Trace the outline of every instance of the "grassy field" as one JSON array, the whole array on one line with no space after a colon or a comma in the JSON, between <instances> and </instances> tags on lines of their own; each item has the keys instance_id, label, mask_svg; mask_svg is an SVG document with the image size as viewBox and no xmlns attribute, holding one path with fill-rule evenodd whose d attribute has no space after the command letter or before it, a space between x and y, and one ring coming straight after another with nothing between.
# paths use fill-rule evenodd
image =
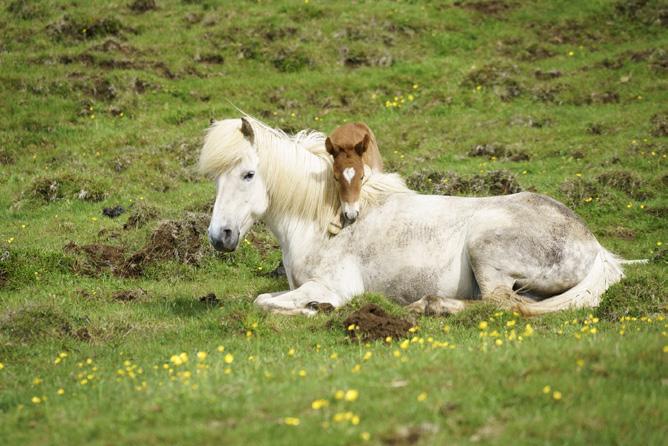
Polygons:
<instances>
[{"instance_id":1,"label":"grassy field","mask_svg":"<svg viewBox=\"0 0 668 446\"><path fill-rule=\"evenodd\" d=\"M101 1L12 0L0 3L0 102L3 112L0 128L0 437L6 445L77 444L508 444L664 444L668 431L666 273L668 197L668 9L658 0L608 1L326 1L227 2L211 0ZM215 254L204 236L215 187L193 169L209 119L239 116L232 104L288 132L310 127L328 132L344 121L363 120L374 129L387 165L421 192L481 196L529 189L553 196L575 209L607 248L628 259L648 258L649 264L628 266L626 279L608 291L600 308L527 319L483 305L449 318L418 318L407 340L350 341L343 319L366 302L375 302L395 316L408 317L404 310L378 295L363 295L347 308L309 318L268 315L252 307L257 293L287 289L286 279L270 274L281 258L276 240L258 224L234 254ZM119 206L125 211L115 219L103 215L103 209Z\"/></svg>"}]
</instances>

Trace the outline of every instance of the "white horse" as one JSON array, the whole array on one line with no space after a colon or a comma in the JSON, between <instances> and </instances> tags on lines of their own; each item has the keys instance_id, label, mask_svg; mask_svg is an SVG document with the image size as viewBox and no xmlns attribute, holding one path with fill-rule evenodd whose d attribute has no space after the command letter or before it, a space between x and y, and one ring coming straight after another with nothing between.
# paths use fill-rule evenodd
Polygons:
<instances>
[{"instance_id":1,"label":"white horse","mask_svg":"<svg viewBox=\"0 0 668 446\"><path fill-rule=\"evenodd\" d=\"M254 302L262 308L285 314L314 314L314 303L328 303L337 308L363 292L378 292L417 311L432 314L452 313L463 309L466 300L491 299L527 314L540 314L571 307L592 307L598 304L604 291L622 278L621 261L601 246L577 215L560 203L548 197L527 192L504 196L477 198L420 195L408 189L397 174L373 174L362 189L363 210L358 220L333 237L328 234L327 226L339 212L339 201L330 158L325 148L325 134L303 131L291 137L250 117L215 122L208 131L199 160L200 171L216 179L217 193L209 230L209 239L217 250L232 251L257 219L263 219L280 242L290 290L259 295Z\"/></svg>"}]
</instances>

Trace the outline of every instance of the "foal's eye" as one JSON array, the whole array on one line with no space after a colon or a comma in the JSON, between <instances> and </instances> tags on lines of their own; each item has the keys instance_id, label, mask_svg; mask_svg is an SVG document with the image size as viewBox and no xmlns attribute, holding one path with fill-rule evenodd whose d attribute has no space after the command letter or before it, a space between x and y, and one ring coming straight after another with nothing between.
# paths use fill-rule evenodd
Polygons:
<instances>
[{"instance_id":1,"label":"foal's eye","mask_svg":"<svg viewBox=\"0 0 668 446\"><path fill-rule=\"evenodd\" d=\"M242 180L248 181L252 180L254 178L255 172L253 171L249 171L245 173L244 173L242 178L244 179Z\"/></svg>"}]
</instances>

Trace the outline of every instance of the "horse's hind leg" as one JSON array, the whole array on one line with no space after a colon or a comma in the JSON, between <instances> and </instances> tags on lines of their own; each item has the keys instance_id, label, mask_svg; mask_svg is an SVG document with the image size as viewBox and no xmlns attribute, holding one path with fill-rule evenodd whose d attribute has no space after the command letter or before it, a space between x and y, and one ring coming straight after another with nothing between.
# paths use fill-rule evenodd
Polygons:
<instances>
[{"instance_id":1,"label":"horse's hind leg","mask_svg":"<svg viewBox=\"0 0 668 446\"><path fill-rule=\"evenodd\" d=\"M428 295L408 305L407 309L412 312L418 314L430 315L437 316L457 313L465 308L465 304L464 301L454 299Z\"/></svg>"},{"instance_id":2,"label":"horse's hind leg","mask_svg":"<svg viewBox=\"0 0 668 446\"><path fill-rule=\"evenodd\" d=\"M513 260L507 256L503 257L486 249L470 249L469 254L470 264L477 283L480 290L482 300L494 303L502 308L509 309L517 308L518 304L532 302L535 300L520 295L514 291L514 287L516 280L513 267ZM497 265L490 259L503 259ZM518 265L517 271L521 270L521 266Z\"/></svg>"}]
</instances>

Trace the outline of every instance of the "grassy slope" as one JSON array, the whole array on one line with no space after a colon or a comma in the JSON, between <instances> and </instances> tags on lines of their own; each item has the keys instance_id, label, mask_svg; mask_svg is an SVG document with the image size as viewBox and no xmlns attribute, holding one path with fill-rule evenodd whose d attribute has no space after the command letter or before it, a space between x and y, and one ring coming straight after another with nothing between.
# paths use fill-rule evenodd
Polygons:
<instances>
[{"instance_id":1,"label":"grassy slope","mask_svg":"<svg viewBox=\"0 0 668 446\"><path fill-rule=\"evenodd\" d=\"M666 141L651 118L666 119L666 28L656 23L661 2L623 8L606 1L513 2L488 2L484 11L435 3L363 2L351 5L317 2L228 3L158 1L158 9L137 15L123 2L10 1L0 9L0 28L6 37L0 44L0 101L4 107L0 138L0 297L0 435L12 444L247 442L290 444L357 444L368 431L371 443L401 439L402 426L424 442L511 442L659 444L665 436L666 390L662 383L666 324L657 313L666 301L665 251L656 244L666 241ZM181 218L184 209L204 209L213 196L212 185L194 176L192 169L207 120L237 115L227 100L275 125L292 130L310 127L328 131L344 120L363 119L374 129L389 166L407 176L424 171L455 171L465 177L503 168L513 173L523 188L547 193L573 205L607 247L627 258L659 257L651 265L628 268L628 279L607 293L595 334L581 332L587 312L571 312L527 321L536 332L521 343L505 340L501 347L479 334L478 322L485 319L504 336L511 314L494 315L481 308L449 320L419 319L423 341L403 349L381 343L366 346L348 343L340 329L328 326L329 316L292 319L258 313L249 303L259 291L286 289L286 281L265 276L281 257L264 230L256 229L253 238L261 241L229 256L206 255L198 268L166 261L152 266L141 279L74 275L74 260L61 249L68 241L113 243L134 251L142 246L154 225L131 231L120 230L125 217L113 221L100 215L101 207L142 202L156 206L162 218ZM476 144L495 144L530 154L530 160L515 162L466 156ZM192 371L193 378L170 381L162 364L179 352L189 352L189 364L171 369ZM60 199L46 203L34 191L46 180L60 183ZM127 304L111 299L113 291L142 287L147 296ZM195 298L213 290L223 298L223 307L206 307ZM77 199L81 188L108 193L102 203ZM334 414L350 411L360 416L360 425L333 422ZM336 389L359 389L358 401L335 401ZM207 370L197 375L195 352L208 351ZM542 81L533 73L558 69L562 76ZM222 344L236 359L228 366L215 348ZM330 399L330 406L318 412L309 406L317 398ZM618 187L602 184L600 174L611 172ZM428 337L454 344L456 348L434 348ZM546 384L563 394L558 401L542 390ZM285 426L283 417L299 417L300 426ZM365 296L398 312L402 311L377 296ZM57 366L53 360L63 350L70 354ZM651 319L620 322L625 314ZM129 366L136 379L116 374ZM385 106L397 96L400 107ZM105 229L119 234L107 239Z\"/></svg>"}]
</instances>

